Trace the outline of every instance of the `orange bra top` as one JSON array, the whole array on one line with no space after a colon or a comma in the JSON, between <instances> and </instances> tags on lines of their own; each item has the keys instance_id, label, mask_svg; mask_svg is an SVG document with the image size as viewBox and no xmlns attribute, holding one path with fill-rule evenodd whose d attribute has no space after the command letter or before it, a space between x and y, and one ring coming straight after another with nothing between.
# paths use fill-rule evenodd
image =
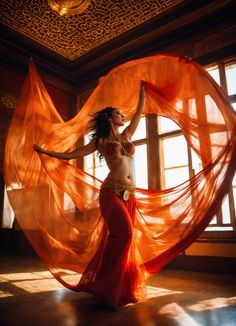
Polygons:
<instances>
[{"instance_id":1,"label":"orange bra top","mask_svg":"<svg viewBox=\"0 0 236 326\"><path fill-rule=\"evenodd\" d=\"M126 155L131 157L134 155L135 151L135 147L132 143L127 141L128 142L121 142L123 143L117 142L110 142L106 143L103 147L103 151L105 155L110 156L117 155L115 154L121 153L122 155Z\"/></svg>"}]
</instances>

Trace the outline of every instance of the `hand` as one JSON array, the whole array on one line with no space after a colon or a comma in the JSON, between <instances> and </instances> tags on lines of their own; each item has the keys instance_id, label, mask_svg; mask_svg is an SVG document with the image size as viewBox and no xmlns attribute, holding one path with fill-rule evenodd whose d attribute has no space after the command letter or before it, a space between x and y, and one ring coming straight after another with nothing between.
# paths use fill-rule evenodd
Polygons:
<instances>
[{"instance_id":1,"label":"hand","mask_svg":"<svg viewBox=\"0 0 236 326\"><path fill-rule=\"evenodd\" d=\"M39 146L35 144L34 143L33 148L34 150L38 152L48 154L46 150L45 150Z\"/></svg>"},{"instance_id":2,"label":"hand","mask_svg":"<svg viewBox=\"0 0 236 326\"><path fill-rule=\"evenodd\" d=\"M37 146L39 145L34 144L33 147L34 150L38 152L42 151L41 150L41 147Z\"/></svg>"}]
</instances>

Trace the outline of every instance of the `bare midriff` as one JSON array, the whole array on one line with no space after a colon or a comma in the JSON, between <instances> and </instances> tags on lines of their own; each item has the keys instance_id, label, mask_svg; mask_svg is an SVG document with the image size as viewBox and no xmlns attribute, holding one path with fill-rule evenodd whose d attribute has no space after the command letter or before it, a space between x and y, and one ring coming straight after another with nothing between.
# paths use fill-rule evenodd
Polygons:
<instances>
[{"instance_id":1,"label":"bare midriff","mask_svg":"<svg viewBox=\"0 0 236 326\"><path fill-rule=\"evenodd\" d=\"M134 185L135 183L133 160L131 156L120 154L122 153L117 153L116 155L112 156L104 156L105 159L108 167L110 171L107 176L107 178L115 180L115 181L129 185Z\"/></svg>"}]
</instances>

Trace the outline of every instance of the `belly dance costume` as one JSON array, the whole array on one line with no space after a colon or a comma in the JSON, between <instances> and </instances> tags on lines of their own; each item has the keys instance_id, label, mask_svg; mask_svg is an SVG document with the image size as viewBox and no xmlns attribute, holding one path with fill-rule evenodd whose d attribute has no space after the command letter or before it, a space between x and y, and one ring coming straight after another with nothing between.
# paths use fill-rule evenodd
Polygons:
<instances>
[{"instance_id":1,"label":"belly dance costume","mask_svg":"<svg viewBox=\"0 0 236 326\"><path fill-rule=\"evenodd\" d=\"M136 203L134 195L135 186L124 184L112 179L108 178L103 182L99 197L101 213L106 222L107 230L107 235L104 235L103 240L96 253L83 274L79 284L80 289L87 291L99 296L110 306L116 307L131 303L137 302L144 297L145 288L143 280L143 272L141 269L141 262L133 238L133 227L136 210ZM134 154L135 148L133 144L128 142L124 143L113 142L105 144L104 148L106 155L112 156L118 153L132 157Z\"/></svg>"}]
</instances>

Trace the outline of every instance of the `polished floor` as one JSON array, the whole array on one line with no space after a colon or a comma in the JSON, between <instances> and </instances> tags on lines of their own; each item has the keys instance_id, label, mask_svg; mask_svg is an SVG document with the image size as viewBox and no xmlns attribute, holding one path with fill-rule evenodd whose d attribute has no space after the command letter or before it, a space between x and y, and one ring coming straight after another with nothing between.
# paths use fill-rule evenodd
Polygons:
<instances>
[{"instance_id":1,"label":"polished floor","mask_svg":"<svg viewBox=\"0 0 236 326\"><path fill-rule=\"evenodd\" d=\"M190 272L164 269L148 283L148 301L139 303L127 305L116 310L112 310L101 305L91 295L84 293L76 293L62 287L44 267L38 259L0 256L0 325L18 326L28 326L33 325L45 326L49 325L58 326L153 326L195 326L199 325L214 326L231 326L236 325L236 278L232 275L224 275Z\"/></svg>"}]
</instances>

